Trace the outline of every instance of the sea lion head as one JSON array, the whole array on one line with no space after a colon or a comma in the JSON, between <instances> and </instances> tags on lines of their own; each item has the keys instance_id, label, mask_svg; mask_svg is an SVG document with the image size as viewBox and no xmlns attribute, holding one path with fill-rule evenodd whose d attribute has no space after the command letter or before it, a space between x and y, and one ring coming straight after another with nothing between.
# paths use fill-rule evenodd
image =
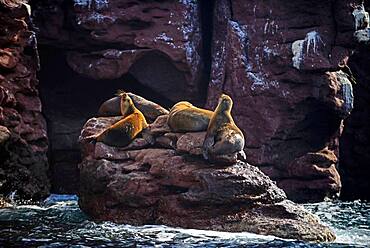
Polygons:
<instances>
[{"instance_id":1,"label":"sea lion head","mask_svg":"<svg viewBox=\"0 0 370 248\"><path fill-rule=\"evenodd\" d=\"M219 99L218 105L220 108L220 110L225 111L231 111L232 105L233 105L233 101L232 101L231 97L225 94L222 94Z\"/></svg>"},{"instance_id":2,"label":"sea lion head","mask_svg":"<svg viewBox=\"0 0 370 248\"><path fill-rule=\"evenodd\" d=\"M119 90L117 93L117 97L118 95L121 99L120 105L121 109L121 114L124 116L126 116L129 111L132 107L133 106L133 102L132 100L126 92Z\"/></svg>"}]
</instances>

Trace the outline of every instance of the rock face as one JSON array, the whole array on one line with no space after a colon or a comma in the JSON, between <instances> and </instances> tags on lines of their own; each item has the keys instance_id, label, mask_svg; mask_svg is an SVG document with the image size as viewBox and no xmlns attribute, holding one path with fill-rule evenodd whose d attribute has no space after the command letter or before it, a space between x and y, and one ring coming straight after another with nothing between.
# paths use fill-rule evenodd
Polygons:
<instances>
[{"instance_id":1,"label":"rock face","mask_svg":"<svg viewBox=\"0 0 370 248\"><path fill-rule=\"evenodd\" d=\"M349 64L355 77L357 82L354 86L354 97L355 95L354 109L349 118L344 122L345 128L342 136L340 140L340 169L343 185L342 198L347 199L370 199L370 183L369 179L370 175L370 169L369 165L370 157L370 110L369 106L370 92L370 75L369 71L370 65L370 38L369 34L366 42L360 41L359 47L355 53L350 59ZM359 32L363 32L370 34L369 15L363 8L358 8L356 26L358 30L355 35ZM365 9L370 12L370 4L368 1Z\"/></svg>"},{"instance_id":2,"label":"rock face","mask_svg":"<svg viewBox=\"0 0 370 248\"><path fill-rule=\"evenodd\" d=\"M48 163L46 154L48 142L45 121L41 113L41 103L38 95L36 73L38 66L38 58L35 35L31 25L27 6L22 4L18 6L14 0L10 7L0 3L0 118L0 194L7 195L12 191L25 198L32 198L36 199L44 197L48 194L50 185L47 177Z\"/></svg>"},{"instance_id":3,"label":"rock face","mask_svg":"<svg viewBox=\"0 0 370 248\"><path fill-rule=\"evenodd\" d=\"M135 92L154 100L159 100L165 106L170 106L176 101L185 98L199 103L205 101L207 80L203 80L202 44L199 5L196 1L165 1L93 0L83 1L77 0L69 1L65 0L49 1L31 0L34 22L38 28L38 39L40 50L42 69L40 75L42 81L41 88L45 115L48 121L50 142L50 157L54 192L67 193L75 193L78 189L78 175L77 164L80 160L77 139L82 125L95 114L100 104L111 97L118 88Z\"/></svg>"},{"instance_id":4,"label":"rock face","mask_svg":"<svg viewBox=\"0 0 370 248\"><path fill-rule=\"evenodd\" d=\"M354 20L352 13L358 1L269 1L226 1L218 0L215 5L211 80L209 86L207 107L213 108L221 92L228 94L234 99L235 105L233 112L236 122L245 132L247 160L251 163L257 165L285 190L289 198L298 201L317 201L338 195L341 187L340 177L336 169L339 155L338 140L342 126L342 120L348 116L353 107L353 95L351 83L344 67L353 48Z\"/></svg>"},{"instance_id":5,"label":"rock face","mask_svg":"<svg viewBox=\"0 0 370 248\"><path fill-rule=\"evenodd\" d=\"M240 162L230 166L214 165L205 162L200 155L200 149L205 136L205 132L193 133L170 133L166 123L167 115L158 118L143 134L143 138L137 138L126 148L109 147L101 143L93 144L84 142L83 138L100 131L115 122L119 118L103 117L90 119L85 125L80 136L83 154L83 161L79 166L81 174L81 183L79 203L82 210L96 220L108 220L136 225L153 224L161 224L178 227L238 232L245 231L288 238L315 241L330 241L335 238L332 232L326 227L320 224L317 218L300 207L287 200L284 192L256 167Z\"/></svg>"},{"instance_id":6,"label":"rock face","mask_svg":"<svg viewBox=\"0 0 370 248\"><path fill-rule=\"evenodd\" d=\"M71 68L80 74L96 79L113 79L120 78L126 74L131 74L143 85L149 87L161 95L175 102L185 98L197 102L204 99L205 84L201 82L202 72L200 16L199 4L195 1L145 1L99 0L83 1L75 0L73 1L38 1L33 3L35 20L40 30L39 36L41 44L49 44L62 47L71 50L67 55L67 61ZM124 82L128 84L133 82Z\"/></svg>"},{"instance_id":7,"label":"rock face","mask_svg":"<svg viewBox=\"0 0 370 248\"><path fill-rule=\"evenodd\" d=\"M86 120L95 114L98 106L120 88L133 91L154 100L166 101L167 107L180 100L187 100L200 107L207 97L206 108L213 108L221 92L231 95L235 102L233 114L238 125L244 132L246 139L246 152L250 163L259 167L285 190L289 198L299 201L319 201L327 197L336 197L341 189L341 181L337 168L341 163L342 180L350 193L354 184L367 189L366 163L368 143L364 135L353 135L355 128L361 127L361 134L366 134L368 108L365 82L353 90L346 65L356 41L364 47L369 44L369 22L367 13L360 0L316 1L257 1L227 0L203 1L75 0L31 0L34 21L38 28L38 38L43 68L40 74L44 109L44 113L49 122L50 154L55 192L74 193L79 180L76 165L80 160L77 139L80 128ZM359 74L354 67L366 68L367 59L356 60L366 48L360 48L360 53L350 60L355 76L366 82L367 75L363 68ZM17 62L3 50L0 54L0 66L13 67ZM354 117L345 122L345 135L339 142L343 121L353 108L353 94L360 99L355 104ZM68 177L68 183L57 183ZM166 142L171 138L165 137L161 142ZM31 120L40 121L38 115ZM339 143L342 148L339 156Z\"/></svg>"}]
</instances>

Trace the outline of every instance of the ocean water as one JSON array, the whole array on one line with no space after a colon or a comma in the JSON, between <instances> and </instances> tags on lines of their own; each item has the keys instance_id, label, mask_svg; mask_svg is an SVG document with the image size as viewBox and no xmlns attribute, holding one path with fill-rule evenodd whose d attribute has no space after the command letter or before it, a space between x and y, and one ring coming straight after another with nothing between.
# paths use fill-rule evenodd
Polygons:
<instances>
[{"instance_id":1,"label":"ocean water","mask_svg":"<svg viewBox=\"0 0 370 248\"><path fill-rule=\"evenodd\" d=\"M188 229L174 228L163 226L144 226L136 227L128 225L120 225L109 222L96 223L89 220L79 208L77 202L77 197L73 195L51 195L46 201L38 205L22 205L18 204L12 208L0 209L0 247L113 247L267 247L334 247L370 247L370 204L362 201L346 202L338 201L304 205L308 210L320 216L321 221L332 227L337 236L336 242L319 244L303 242L294 240L284 240L276 237L259 235L248 233L230 233Z\"/></svg>"}]
</instances>

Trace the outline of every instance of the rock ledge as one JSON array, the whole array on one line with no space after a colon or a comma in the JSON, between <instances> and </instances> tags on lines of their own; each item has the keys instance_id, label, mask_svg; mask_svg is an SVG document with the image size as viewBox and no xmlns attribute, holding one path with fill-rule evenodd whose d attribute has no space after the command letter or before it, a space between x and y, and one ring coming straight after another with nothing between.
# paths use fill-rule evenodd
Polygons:
<instances>
[{"instance_id":1,"label":"rock ledge","mask_svg":"<svg viewBox=\"0 0 370 248\"><path fill-rule=\"evenodd\" d=\"M250 232L281 237L311 241L332 241L336 238L329 228L320 224L318 218L308 212L301 207L286 199L285 193L272 181L256 167L242 162L238 162L231 165L212 165L203 160L200 155L200 149L205 133L171 133L165 123L166 115L159 117L143 134L143 138L136 138L129 147L123 148L110 147L101 143L93 144L85 142L83 138L101 130L116 121L120 117L103 117L90 119L85 125L81 133L80 140L83 156L83 160L79 167L81 174L80 195L79 202L81 209L96 220L106 220L134 225L155 224L161 224L178 227L235 232Z\"/></svg>"}]
</instances>

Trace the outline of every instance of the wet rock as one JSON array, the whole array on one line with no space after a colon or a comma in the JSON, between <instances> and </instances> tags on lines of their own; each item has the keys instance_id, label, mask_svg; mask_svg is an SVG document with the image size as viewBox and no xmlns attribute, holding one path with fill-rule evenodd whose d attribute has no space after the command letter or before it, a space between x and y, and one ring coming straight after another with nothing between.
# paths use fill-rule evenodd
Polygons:
<instances>
[{"instance_id":1,"label":"wet rock","mask_svg":"<svg viewBox=\"0 0 370 248\"><path fill-rule=\"evenodd\" d=\"M49 192L48 165L47 157L48 141L46 133L46 124L41 112L41 105L38 93L36 74L38 67L38 59L36 42L29 15L29 6L22 4L17 4L17 1L6 1L6 6L3 0L0 4L0 111L0 194L7 195L12 192L20 197L37 199L46 197Z\"/></svg>"},{"instance_id":2,"label":"wet rock","mask_svg":"<svg viewBox=\"0 0 370 248\"><path fill-rule=\"evenodd\" d=\"M278 186L284 189L285 192L289 195L296 195L295 199L300 202L315 201L319 202L327 198L338 198L341 186L341 182L339 174L336 167L337 162L337 158L332 151L324 150L313 153L309 153L294 160L292 163L285 167L286 171L279 181Z\"/></svg>"},{"instance_id":3,"label":"wet rock","mask_svg":"<svg viewBox=\"0 0 370 248\"><path fill-rule=\"evenodd\" d=\"M237 1L216 1L215 5L211 80L209 85L207 107L211 109L217 104L217 99L222 92L231 96L235 104L233 111L234 120L244 132L247 138L245 148L248 162L260 167L280 185L287 193L289 198L294 200L319 201L327 197L338 195L341 186L335 163L328 173L323 173L318 177L307 177L294 161L298 160L308 168L316 166L318 171L327 170L326 161L314 161L305 158L317 153L317 157L324 148L330 150L333 158L339 155L338 140L340 135L343 119L349 115L353 107L353 91L348 72L344 68L351 52L355 47L353 36L355 29L355 20L352 13L358 1L315 2L299 1L290 2L278 1L265 2L257 1ZM288 171L296 170L293 177Z\"/></svg>"},{"instance_id":4,"label":"wet rock","mask_svg":"<svg viewBox=\"0 0 370 248\"><path fill-rule=\"evenodd\" d=\"M293 160L290 164L286 165L282 168L277 169L273 166L264 166L260 169L265 173L270 176L271 179L277 181L277 185L285 191L289 195L293 195L295 200L301 202L306 202L313 201L318 202L323 200L321 199L338 198L342 183L337 168L338 159L334 153L327 149L325 149L320 151L308 153Z\"/></svg>"},{"instance_id":5,"label":"wet rock","mask_svg":"<svg viewBox=\"0 0 370 248\"><path fill-rule=\"evenodd\" d=\"M0 209L3 208L8 208L13 206L9 203L9 199L3 198L5 197L0 196Z\"/></svg>"},{"instance_id":6,"label":"wet rock","mask_svg":"<svg viewBox=\"0 0 370 248\"><path fill-rule=\"evenodd\" d=\"M99 131L115 122L115 118L100 117L89 120L82 130L80 140L83 152L83 160L79 165L81 176L79 203L82 210L95 220L106 220L134 225L161 224L178 227L237 232L245 231L261 234L312 241L331 241L336 238L330 229L320 224L317 218L299 206L287 200L284 192L272 181L256 167L242 162L231 164L211 164L205 161L199 154L199 150L205 136L205 132L179 134L167 132L157 132L162 122L162 130L165 130L165 116L160 116L146 131L157 140L161 137L169 138L173 143L163 146L163 142L156 142L152 144L145 143L143 138L137 138L126 148L109 147L101 143L93 144L84 141L84 137ZM152 127L156 132L151 133Z\"/></svg>"}]
</instances>

